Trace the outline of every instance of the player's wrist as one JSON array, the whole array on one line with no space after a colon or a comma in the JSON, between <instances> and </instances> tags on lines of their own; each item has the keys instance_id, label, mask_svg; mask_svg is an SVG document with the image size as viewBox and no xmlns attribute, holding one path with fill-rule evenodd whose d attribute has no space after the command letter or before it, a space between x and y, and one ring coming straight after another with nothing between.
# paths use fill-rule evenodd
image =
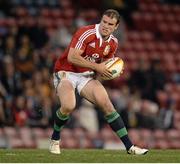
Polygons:
<instances>
[{"instance_id":1,"label":"player's wrist","mask_svg":"<svg viewBox=\"0 0 180 164\"><path fill-rule=\"evenodd\" d=\"M98 64L96 63L92 63L92 69L95 71L97 71Z\"/></svg>"}]
</instances>

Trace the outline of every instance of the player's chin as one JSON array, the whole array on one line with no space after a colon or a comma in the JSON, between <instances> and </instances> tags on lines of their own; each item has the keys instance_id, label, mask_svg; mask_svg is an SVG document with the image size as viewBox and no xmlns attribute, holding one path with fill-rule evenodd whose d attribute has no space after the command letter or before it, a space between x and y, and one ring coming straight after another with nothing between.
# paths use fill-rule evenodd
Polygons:
<instances>
[{"instance_id":1,"label":"player's chin","mask_svg":"<svg viewBox=\"0 0 180 164\"><path fill-rule=\"evenodd\" d=\"M104 32L102 34L103 37L106 37L110 35L111 33L108 31Z\"/></svg>"}]
</instances>

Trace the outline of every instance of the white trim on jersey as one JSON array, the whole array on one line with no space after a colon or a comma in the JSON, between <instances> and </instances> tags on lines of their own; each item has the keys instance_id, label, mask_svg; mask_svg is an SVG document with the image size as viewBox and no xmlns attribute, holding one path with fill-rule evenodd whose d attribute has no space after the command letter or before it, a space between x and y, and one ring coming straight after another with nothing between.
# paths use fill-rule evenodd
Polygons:
<instances>
[{"instance_id":1,"label":"white trim on jersey","mask_svg":"<svg viewBox=\"0 0 180 164\"><path fill-rule=\"evenodd\" d=\"M99 40L100 38L100 45L99 46L101 47L103 39L102 38L101 34L99 32L99 28L100 24L96 24L95 26L96 32L96 36Z\"/></svg>"},{"instance_id":2,"label":"white trim on jersey","mask_svg":"<svg viewBox=\"0 0 180 164\"><path fill-rule=\"evenodd\" d=\"M118 39L115 37L113 36L115 35L111 35L111 39L112 39L117 43L118 43Z\"/></svg>"},{"instance_id":3,"label":"white trim on jersey","mask_svg":"<svg viewBox=\"0 0 180 164\"><path fill-rule=\"evenodd\" d=\"M79 37L79 41L80 40L88 33L95 30L96 29L90 29L86 31Z\"/></svg>"},{"instance_id":4,"label":"white trim on jersey","mask_svg":"<svg viewBox=\"0 0 180 164\"><path fill-rule=\"evenodd\" d=\"M113 37L113 35L110 35L107 41L108 43Z\"/></svg>"},{"instance_id":5,"label":"white trim on jersey","mask_svg":"<svg viewBox=\"0 0 180 164\"><path fill-rule=\"evenodd\" d=\"M96 30L95 32L95 29L90 29L86 31L79 37L79 41L77 43L75 47L76 49L80 49L82 47L83 43L85 40L86 39L88 39L86 38L93 34L95 34Z\"/></svg>"}]
</instances>

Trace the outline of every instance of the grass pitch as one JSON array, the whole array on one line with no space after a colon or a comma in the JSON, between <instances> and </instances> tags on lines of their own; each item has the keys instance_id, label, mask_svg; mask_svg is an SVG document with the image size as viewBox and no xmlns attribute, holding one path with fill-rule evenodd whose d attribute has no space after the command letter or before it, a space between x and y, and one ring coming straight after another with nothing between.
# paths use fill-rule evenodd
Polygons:
<instances>
[{"instance_id":1,"label":"grass pitch","mask_svg":"<svg viewBox=\"0 0 180 164\"><path fill-rule=\"evenodd\" d=\"M151 163L180 163L180 150L150 150L148 154L139 156L135 155L129 155L124 151L115 150L85 149L62 149L60 155L49 154L48 150L32 149L9 149L11 150L4 149L0 149L0 163Z\"/></svg>"}]
</instances>

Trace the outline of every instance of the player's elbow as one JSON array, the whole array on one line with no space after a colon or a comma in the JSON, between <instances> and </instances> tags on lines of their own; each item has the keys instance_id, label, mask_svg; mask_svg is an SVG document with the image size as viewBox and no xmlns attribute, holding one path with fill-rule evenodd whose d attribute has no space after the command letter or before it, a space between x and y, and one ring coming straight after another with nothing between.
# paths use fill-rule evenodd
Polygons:
<instances>
[{"instance_id":1,"label":"player's elbow","mask_svg":"<svg viewBox=\"0 0 180 164\"><path fill-rule=\"evenodd\" d=\"M68 62L72 63L73 64L78 64L79 62L80 60L81 62L81 56L80 58L81 51L71 48L68 54L67 58Z\"/></svg>"}]
</instances>

